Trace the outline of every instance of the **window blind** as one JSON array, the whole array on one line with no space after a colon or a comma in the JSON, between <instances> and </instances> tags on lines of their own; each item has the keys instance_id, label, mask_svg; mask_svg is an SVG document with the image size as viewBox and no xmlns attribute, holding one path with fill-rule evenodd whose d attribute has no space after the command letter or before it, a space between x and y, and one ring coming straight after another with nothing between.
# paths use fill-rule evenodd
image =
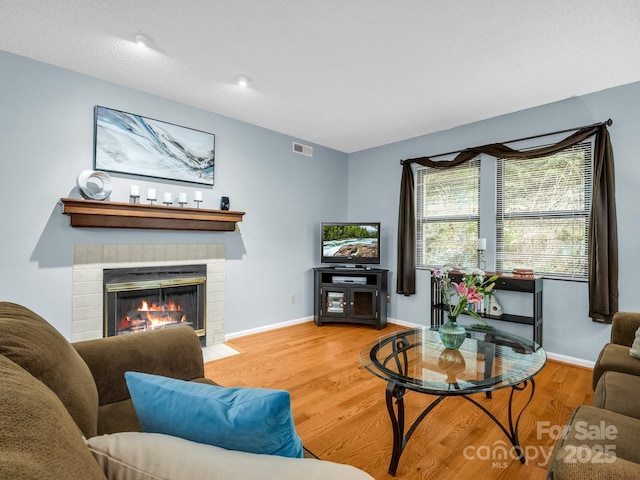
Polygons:
<instances>
[{"instance_id":1,"label":"window blind","mask_svg":"<svg viewBox=\"0 0 640 480\"><path fill-rule=\"evenodd\" d=\"M587 141L566 149L560 153L536 159L498 159L497 196L496 266L499 271L510 271L515 268L531 268L537 273L563 278L586 279L588 272L588 234L592 192L592 143Z\"/></svg>"},{"instance_id":2,"label":"window blind","mask_svg":"<svg viewBox=\"0 0 640 480\"><path fill-rule=\"evenodd\" d=\"M418 267L449 265L458 266L469 266L477 264L477 241L479 229L480 167L480 157L454 168L444 169L421 167L416 170L416 194L417 211L416 220L416 263Z\"/></svg>"}]
</instances>

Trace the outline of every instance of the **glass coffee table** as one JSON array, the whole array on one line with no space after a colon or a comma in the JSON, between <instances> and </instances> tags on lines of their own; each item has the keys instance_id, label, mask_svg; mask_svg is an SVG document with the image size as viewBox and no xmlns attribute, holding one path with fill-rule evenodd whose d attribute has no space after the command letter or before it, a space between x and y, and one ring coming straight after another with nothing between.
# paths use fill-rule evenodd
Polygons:
<instances>
[{"instance_id":1,"label":"glass coffee table","mask_svg":"<svg viewBox=\"0 0 640 480\"><path fill-rule=\"evenodd\" d=\"M518 429L521 416L533 397L535 390L534 377L546 364L546 354L540 346L531 340L495 329L479 329L467 327L467 337L459 350L446 349L440 339L437 329L423 327L400 331L383 337L361 350L361 361L365 368L375 375L388 382L386 389L386 403L393 429L393 446L389 474L395 475L402 452L417 427L434 408L449 396L459 396L475 405L497 424L510 441L520 461L524 464L525 458L518 436ZM489 410L469 395L483 393L491 399L492 392L504 388L510 388L507 426L498 420ZM407 391L413 391L437 397L417 418L405 434L404 396ZM526 402L519 412L514 412L513 399L517 391L527 395Z\"/></svg>"}]
</instances>

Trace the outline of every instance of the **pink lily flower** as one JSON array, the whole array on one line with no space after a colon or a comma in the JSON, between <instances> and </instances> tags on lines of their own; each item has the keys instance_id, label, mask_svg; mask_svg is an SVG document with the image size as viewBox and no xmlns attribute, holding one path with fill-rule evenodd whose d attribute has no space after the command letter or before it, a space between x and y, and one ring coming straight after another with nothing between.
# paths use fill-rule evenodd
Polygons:
<instances>
[{"instance_id":1,"label":"pink lily flower","mask_svg":"<svg viewBox=\"0 0 640 480\"><path fill-rule=\"evenodd\" d=\"M460 297L467 297L467 295L469 291L465 284L463 282L455 283L457 282L452 282L452 284L455 288L457 292Z\"/></svg>"},{"instance_id":2,"label":"pink lily flower","mask_svg":"<svg viewBox=\"0 0 640 480\"><path fill-rule=\"evenodd\" d=\"M458 283L452 282L457 292L460 297L465 297L468 302L480 301L483 297L482 293L476 291L476 287L477 286L473 285L470 290L463 282Z\"/></svg>"},{"instance_id":3,"label":"pink lily flower","mask_svg":"<svg viewBox=\"0 0 640 480\"><path fill-rule=\"evenodd\" d=\"M475 302L481 301L483 299L483 295L481 292L477 292L476 290L476 286L474 285L468 292L467 296L467 300L472 303Z\"/></svg>"}]
</instances>

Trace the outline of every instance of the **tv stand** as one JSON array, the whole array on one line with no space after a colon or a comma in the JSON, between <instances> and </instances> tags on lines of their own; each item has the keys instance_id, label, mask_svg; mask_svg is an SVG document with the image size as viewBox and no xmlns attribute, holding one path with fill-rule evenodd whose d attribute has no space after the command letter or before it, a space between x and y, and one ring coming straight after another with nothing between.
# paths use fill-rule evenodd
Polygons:
<instances>
[{"instance_id":1,"label":"tv stand","mask_svg":"<svg viewBox=\"0 0 640 480\"><path fill-rule=\"evenodd\" d=\"M356 266L347 268L341 267L322 267L314 268L314 322L319 326L325 323L349 323L373 325L379 330L386 327L387 321L387 284L388 270L370 267Z\"/></svg>"}]
</instances>

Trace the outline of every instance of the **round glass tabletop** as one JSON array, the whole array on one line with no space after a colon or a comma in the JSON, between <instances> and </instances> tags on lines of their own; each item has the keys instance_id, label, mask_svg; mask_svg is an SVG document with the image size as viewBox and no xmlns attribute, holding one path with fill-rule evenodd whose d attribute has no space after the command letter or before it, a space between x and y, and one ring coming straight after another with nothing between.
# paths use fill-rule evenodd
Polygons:
<instances>
[{"instance_id":1,"label":"round glass tabletop","mask_svg":"<svg viewBox=\"0 0 640 480\"><path fill-rule=\"evenodd\" d=\"M467 327L467 337L459 350L446 349L440 340L438 330L424 327L398 332L382 337L377 341L366 346L361 353L361 361L365 368L382 379L408 389L435 395L466 395L479 392L488 392L516 385L535 376L546 364L546 354L542 347L531 340L495 329L487 330Z\"/></svg>"}]
</instances>

